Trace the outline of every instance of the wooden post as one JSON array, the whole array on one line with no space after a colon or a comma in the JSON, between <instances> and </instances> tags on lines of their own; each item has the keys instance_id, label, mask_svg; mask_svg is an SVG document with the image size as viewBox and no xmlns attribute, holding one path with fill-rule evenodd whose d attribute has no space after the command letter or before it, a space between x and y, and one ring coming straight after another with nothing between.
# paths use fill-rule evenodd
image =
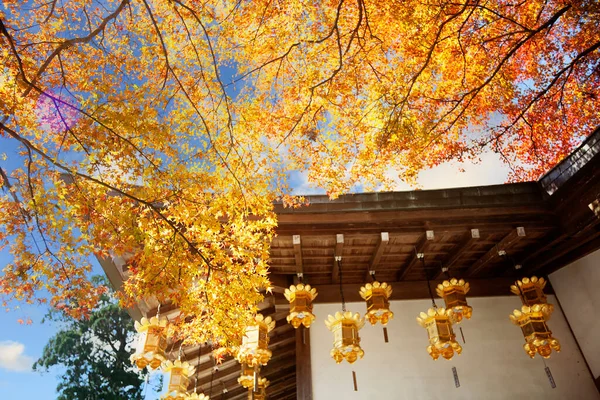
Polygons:
<instances>
[{"instance_id":1,"label":"wooden post","mask_svg":"<svg viewBox=\"0 0 600 400\"><path fill-rule=\"evenodd\" d=\"M297 397L298 400L312 400L313 396L312 391L311 362L310 349L310 331L301 325L296 331L296 375Z\"/></svg>"}]
</instances>

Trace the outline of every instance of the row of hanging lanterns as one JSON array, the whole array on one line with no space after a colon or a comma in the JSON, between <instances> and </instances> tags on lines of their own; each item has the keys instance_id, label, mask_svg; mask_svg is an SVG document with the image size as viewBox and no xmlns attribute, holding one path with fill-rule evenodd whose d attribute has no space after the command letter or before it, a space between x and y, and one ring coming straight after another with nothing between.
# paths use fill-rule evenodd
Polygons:
<instances>
[{"instance_id":1,"label":"row of hanging lanterns","mask_svg":"<svg viewBox=\"0 0 600 400\"><path fill-rule=\"evenodd\" d=\"M456 340L452 326L472 317L472 307L468 305L466 296L470 289L469 284L462 279L451 278L436 286L436 292L444 301L445 307L437 307L427 280L433 306L418 316L416 321L427 331L429 339L428 353L436 361L440 356L449 360L456 354L461 354L462 348ZM162 397L167 400L184 399L209 400L204 394L188 394L189 381L195 370L193 366L179 360L173 362L166 359L167 332L168 324L166 319L157 317L145 318L135 324L139 342L136 353L131 356L131 361L140 369L147 367L154 369L161 368L170 374L168 393ZM554 308L549 304L543 291L547 281L536 276L516 281L510 290L521 298L523 305L520 310L514 310L510 317L511 321L522 329L525 339L524 350L533 359L536 353L547 359L553 350L560 351L560 344L553 336L547 325ZM266 400L266 391L269 381L260 377L260 368L268 363L273 353L268 348L270 332L274 329L275 323L272 318L257 314L253 323L246 328L241 345L234 353L242 368L238 382L248 390L248 399ZM345 360L351 364L364 356L364 351L360 345L359 331L366 321L357 313L346 311L341 282L342 269L340 263L340 291L342 299L342 311L328 316L325 324L333 334L333 347L330 353L337 364ZM367 311L364 317L373 325L379 323L385 326L394 315L389 309L392 286L375 280L360 288L359 294L366 301ZM312 302L317 296L317 291L309 285L300 283L285 290L284 295L290 303L290 312L286 320L295 328L302 326L309 328L315 319Z\"/></svg>"},{"instance_id":2,"label":"row of hanging lanterns","mask_svg":"<svg viewBox=\"0 0 600 400\"><path fill-rule=\"evenodd\" d=\"M416 321L428 332L429 344L427 350L432 359L436 360L441 356L449 361L456 354L461 354L462 348L456 339L453 326L471 318L473 310L468 304L466 296L470 289L469 283L461 279L449 278L436 286L436 294L444 300L445 307L437 308L428 280L427 282L433 306L418 316ZM543 289L546 284L545 279L534 277L524 278L511 287L511 291L521 297L523 304L522 310L515 310L510 316L511 321L521 327L526 341L524 348L528 355L533 358L536 353L545 358L549 357L552 350L560 351L560 344L553 336L546 323L553 312L553 306L547 303ZM345 360L351 364L364 356L364 351L360 346L359 330L365 325L359 313L346 312L340 276L340 290L342 297L342 311L328 316L324 323L333 334L333 347L330 353L337 364ZM366 301L367 309L365 317L372 325L380 323L385 327L388 321L393 318L393 313L389 308L389 299L392 293L391 285L374 281L360 288L359 294ZM308 328L314 319L312 300L317 296L316 289L302 283L285 290L284 295L290 303L290 313L286 319L297 329L301 324ZM423 261L423 254L418 254L419 258Z\"/></svg>"}]
</instances>

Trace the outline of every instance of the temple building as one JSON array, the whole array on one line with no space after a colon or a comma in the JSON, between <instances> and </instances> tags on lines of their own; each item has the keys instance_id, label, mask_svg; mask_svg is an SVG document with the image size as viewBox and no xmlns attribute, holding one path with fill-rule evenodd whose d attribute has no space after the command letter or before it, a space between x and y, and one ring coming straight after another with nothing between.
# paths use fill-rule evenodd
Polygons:
<instances>
[{"instance_id":1,"label":"temple building","mask_svg":"<svg viewBox=\"0 0 600 400\"><path fill-rule=\"evenodd\" d=\"M538 181L451 189L349 194L332 201L326 196L307 196L309 206L293 209L276 206L279 223L270 253L270 278L275 289L260 306L262 315L273 320L269 331L257 331L257 340L268 333L271 357L259 374L269 383L253 394L239 382L241 366L232 356L216 367L209 346L184 348L182 360L197 368L197 389L213 399L263 399L303 399L327 400L332 399L600 399L600 130L596 130L579 148ZM112 285L118 289L127 275L124 260L116 258L100 260ZM155 315L157 305L148 299L129 311L134 319ZM171 318L179 311L171 305L162 305L161 314ZM315 289L312 295L302 291L306 284ZM247 382L253 385L251 368Z\"/></svg>"}]
</instances>

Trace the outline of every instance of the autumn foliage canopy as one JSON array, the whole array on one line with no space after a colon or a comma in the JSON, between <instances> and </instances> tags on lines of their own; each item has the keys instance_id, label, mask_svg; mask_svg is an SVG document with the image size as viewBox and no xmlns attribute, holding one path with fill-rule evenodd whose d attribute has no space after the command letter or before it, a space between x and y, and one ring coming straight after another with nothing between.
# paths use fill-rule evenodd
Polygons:
<instances>
[{"instance_id":1,"label":"autumn foliage canopy","mask_svg":"<svg viewBox=\"0 0 600 400\"><path fill-rule=\"evenodd\" d=\"M4 167L0 178L4 190L0 198L0 248L9 248L14 260L0 274L0 291L6 300L48 302L77 316L87 315L101 293L88 282L89 256L127 258L129 266L121 297L124 305L153 296L162 302L174 301L188 319L179 323L180 333L189 343L210 340L218 347L234 344L268 286L269 244L277 221L271 206L278 199L294 206L299 201L290 196L289 171L306 171L310 180L334 197L359 184L369 190L388 187L390 171L412 183L419 171L446 161L476 158L483 151L496 151L511 166L513 180L534 179L561 159L600 123L600 6L593 0L456 1L372 0L306 1L82 0L78 1L4 0L0 10L0 143L12 143L20 152L5 154L13 168Z\"/></svg>"}]
</instances>

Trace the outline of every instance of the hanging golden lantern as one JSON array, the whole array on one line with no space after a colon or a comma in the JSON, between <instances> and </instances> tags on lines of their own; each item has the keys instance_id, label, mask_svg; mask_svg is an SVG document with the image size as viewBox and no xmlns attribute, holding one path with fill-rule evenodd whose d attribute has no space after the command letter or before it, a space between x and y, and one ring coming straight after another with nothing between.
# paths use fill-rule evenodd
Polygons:
<instances>
[{"instance_id":1,"label":"hanging golden lantern","mask_svg":"<svg viewBox=\"0 0 600 400\"><path fill-rule=\"evenodd\" d=\"M165 355L165 351L167 344L167 327L168 321L164 318L160 319L156 316L149 319L143 317L140 322L135 322L135 328L138 333L138 342L136 352L130 358L131 362L135 364L140 370L147 366L151 369L157 369L166 360Z\"/></svg>"},{"instance_id":2,"label":"hanging golden lantern","mask_svg":"<svg viewBox=\"0 0 600 400\"><path fill-rule=\"evenodd\" d=\"M210 400L210 397L202 393L198 394L199 393L191 393L193 394L188 394L183 398L186 400Z\"/></svg>"},{"instance_id":3,"label":"hanging golden lantern","mask_svg":"<svg viewBox=\"0 0 600 400\"><path fill-rule=\"evenodd\" d=\"M198 394L199 393L194 393L190 394L186 394L183 398L183 399L188 400L210 400L210 397L202 393Z\"/></svg>"},{"instance_id":4,"label":"hanging golden lantern","mask_svg":"<svg viewBox=\"0 0 600 400\"><path fill-rule=\"evenodd\" d=\"M167 393L160 398L167 400L181 399L185 397L189 384L189 377L193 375L196 369L188 363L177 360L173 362L169 360L163 364L163 370L170 373L169 383Z\"/></svg>"},{"instance_id":5,"label":"hanging golden lantern","mask_svg":"<svg viewBox=\"0 0 600 400\"><path fill-rule=\"evenodd\" d=\"M241 363L241 374L239 378L238 379L238 383L245 388L252 388L254 385L254 378L255 368L252 367L245 363Z\"/></svg>"},{"instance_id":6,"label":"hanging golden lantern","mask_svg":"<svg viewBox=\"0 0 600 400\"><path fill-rule=\"evenodd\" d=\"M526 353L533 359L536 353L540 354L544 358L549 358L553 349L559 353L561 348L559 341L552 337L552 333L549 329L546 323L550 318L553 308L552 304L536 304L532 306L523 305L521 310L514 310L510 316L510 320L521 328L526 342L523 346Z\"/></svg>"},{"instance_id":7,"label":"hanging golden lantern","mask_svg":"<svg viewBox=\"0 0 600 400\"><path fill-rule=\"evenodd\" d=\"M515 282L515 285L511 285L511 292L517 295L521 298L523 305L530 306L537 304L547 304L547 298L543 291L543 290L547 283L544 278L538 278L534 276L530 278L525 277Z\"/></svg>"},{"instance_id":8,"label":"hanging golden lantern","mask_svg":"<svg viewBox=\"0 0 600 400\"><path fill-rule=\"evenodd\" d=\"M248 399L251 400L264 400L267 398L266 393L266 388L269 386L270 382L265 378L259 378L258 381L258 388L253 394L253 386L249 389L248 394Z\"/></svg>"},{"instance_id":9,"label":"hanging golden lantern","mask_svg":"<svg viewBox=\"0 0 600 400\"><path fill-rule=\"evenodd\" d=\"M292 324L293 328L297 328L302 324L308 329L316 317L312 312L313 307L312 302L317 297L317 292L315 288L310 288L312 287L301 283L297 285L291 285L289 289L285 289L284 295L290 303L290 313L287 317L287 321Z\"/></svg>"},{"instance_id":10,"label":"hanging golden lantern","mask_svg":"<svg viewBox=\"0 0 600 400\"><path fill-rule=\"evenodd\" d=\"M389 309L389 299L392 293L392 287L385 282L382 283L375 281L360 288L359 294L367 302L367 311L365 318L374 326L379 320L383 326L387 325L390 319L392 319L394 314Z\"/></svg>"},{"instance_id":11,"label":"hanging golden lantern","mask_svg":"<svg viewBox=\"0 0 600 400\"><path fill-rule=\"evenodd\" d=\"M364 320L360 318L359 313L352 314L350 311L342 313L337 311L335 316L329 315L325 323L329 330L333 332L334 338L333 348L330 353L333 359L339 364L345 359L348 363L353 364L359 357L363 359L364 352L360 346L359 330L364 326Z\"/></svg>"},{"instance_id":12,"label":"hanging golden lantern","mask_svg":"<svg viewBox=\"0 0 600 400\"><path fill-rule=\"evenodd\" d=\"M444 299L446 309L450 316L452 323L458 324L464 319L462 318L470 319L472 315L472 307L469 306L466 299L466 295L470 289L469 283L466 282L462 279L458 280L455 278L443 281L443 283L438 285L436 289L437 294Z\"/></svg>"},{"instance_id":13,"label":"hanging golden lantern","mask_svg":"<svg viewBox=\"0 0 600 400\"><path fill-rule=\"evenodd\" d=\"M255 318L255 323L246 327L245 334L242 340L242 344L236 352L236 358L241 364L245 363L252 367L259 365L266 365L271 357L272 353L268 348L269 339L268 334L275 326L275 322L269 317L265 317L261 314L257 314Z\"/></svg>"},{"instance_id":14,"label":"hanging golden lantern","mask_svg":"<svg viewBox=\"0 0 600 400\"><path fill-rule=\"evenodd\" d=\"M417 322L427 330L430 345L427 347L427 351L434 360L438 359L440 355L447 360L453 359L454 353L461 354L462 348L457 342L453 331L451 318L448 311L444 308L429 308L427 313L421 312L419 317L417 317Z\"/></svg>"},{"instance_id":15,"label":"hanging golden lantern","mask_svg":"<svg viewBox=\"0 0 600 400\"><path fill-rule=\"evenodd\" d=\"M534 276L530 278L526 277L516 281L514 285L511 285L511 292L519 296L523 304L520 310L514 310L510 317L511 321L521 328L525 339L524 350L533 359L536 353L541 355L544 358L549 358L553 350L559 352L561 347L559 341L553 337L551 332L546 323L550 318L554 308L553 304L548 304L546 296L543 291L546 284L545 279Z\"/></svg>"},{"instance_id":16,"label":"hanging golden lantern","mask_svg":"<svg viewBox=\"0 0 600 400\"><path fill-rule=\"evenodd\" d=\"M183 400L187 398L187 393L177 392L168 392L160 397L163 400Z\"/></svg>"}]
</instances>

